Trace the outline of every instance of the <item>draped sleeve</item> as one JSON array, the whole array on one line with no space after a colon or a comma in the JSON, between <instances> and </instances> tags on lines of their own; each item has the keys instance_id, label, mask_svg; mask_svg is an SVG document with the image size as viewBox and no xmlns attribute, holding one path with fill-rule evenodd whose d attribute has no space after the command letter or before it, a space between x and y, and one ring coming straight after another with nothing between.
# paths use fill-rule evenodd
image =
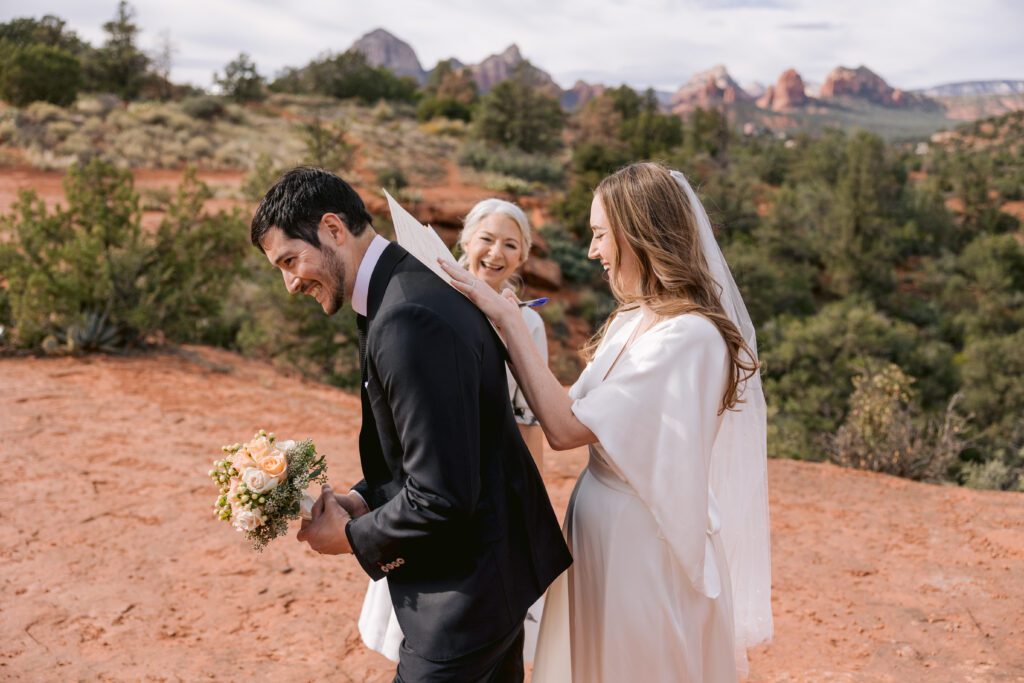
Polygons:
<instances>
[{"instance_id":1,"label":"draped sleeve","mask_svg":"<svg viewBox=\"0 0 1024 683\"><path fill-rule=\"evenodd\" d=\"M540 423L530 408L523 393L519 388L510 369L506 369L510 400L512 404L515 417L517 423L526 426L532 426ZM543 320L537 312L525 306L521 311L532 340L547 364L548 358L547 339Z\"/></svg>"},{"instance_id":2,"label":"draped sleeve","mask_svg":"<svg viewBox=\"0 0 1024 683\"><path fill-rule=\"evenodd\" d=\"M689 314L675 317L656 324L617 359L606 378L593 377L594 370L603 370L600 353L588 369L591 376L572 391L574 415L595 434L613 466L647 506L676 559L695 588L713 599L720 592L720 580L708 534L716 532L718 523L713 498L708 489L712 448L722 420L719 412L729 368L727 347L716 327L702 316ZM616 336L620 347L627 330L621 328ZM606 354L618 353L613 338Z\"/></svg>"}]
</instances>

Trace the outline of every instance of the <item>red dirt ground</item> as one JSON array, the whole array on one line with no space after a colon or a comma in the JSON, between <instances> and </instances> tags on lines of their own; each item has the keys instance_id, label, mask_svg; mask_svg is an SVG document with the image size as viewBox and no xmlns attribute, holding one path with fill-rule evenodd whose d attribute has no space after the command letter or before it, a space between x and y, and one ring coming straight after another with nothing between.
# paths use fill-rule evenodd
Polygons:
<instances>
[{"instance_id":1,"label":"red dirt ground","mask_svg":"<svg viewBox=\"0 0 1024 683\"><path fill-rule=\"evenodd\" d=\"M341 487L358 479L359 400L338 390L280 373L267 365L217 350L189 348L155 355L74 359L0 358L0 471L6 472L0 522L0 679L23 681L195 681L200 680L391 681L393 665L362 647L355 625L367 579L353 559L320 557L291 537L278 539L260 556L252 552L237 533L211 516L214 489L205 475L221 444L243 439L261 426L294 438L312 437L328 457L331 481ZM776 635L774 642L751 653L751 681L809 682L1024 681L1024 494L975 491L928 485L826 465L773 460L770 464ZM586 455L580 450L548 454L547 484L560 515Z\"/></svg>"}]
</instances>

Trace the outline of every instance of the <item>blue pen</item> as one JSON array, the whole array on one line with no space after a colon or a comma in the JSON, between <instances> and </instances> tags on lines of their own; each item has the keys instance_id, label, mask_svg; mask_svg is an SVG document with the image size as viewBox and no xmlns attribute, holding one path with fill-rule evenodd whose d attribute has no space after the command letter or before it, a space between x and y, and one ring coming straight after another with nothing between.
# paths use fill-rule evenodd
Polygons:
<instances>
[{"instance_id":1,"label":"blue pen","mask_svg":"<svg viewBox=\"0 0 1024 683\"><path fill-rule=\"evenodd\" d=\"M525 307L536 308L546 304L549 300L548 296L535 299L519 302L519 307Z\"/></svg>"}]
</instances>

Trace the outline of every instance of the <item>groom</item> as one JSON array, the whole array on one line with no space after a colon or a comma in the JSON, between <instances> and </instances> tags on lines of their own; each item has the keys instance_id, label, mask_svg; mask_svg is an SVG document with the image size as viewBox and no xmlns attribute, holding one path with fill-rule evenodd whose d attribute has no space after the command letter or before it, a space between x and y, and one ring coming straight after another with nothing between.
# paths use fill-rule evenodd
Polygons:
<instances>
[{"instance_id":1,"label":"groom","mask_svg":"<svg viewBox=\"0 0 1024 683\"><path fill-rule=\"evenodd\" d=\"M327 486L297 537L322 554L352 553L375 581L387 576L395 613L405 635L395 681L522 681L523 620L528 609L571 560L539 474L517 430L507 393L504 347L480 310L399 246L376 234L362 200L345 181L321 169L297 168L285 174L264 196L251 223L251 240L283 274L288 292L312 295L329 316L349 301L357 315L361 365L362 426L358 444L364 477L348 495L333 494Z\"/></svg>"}]
</instances>

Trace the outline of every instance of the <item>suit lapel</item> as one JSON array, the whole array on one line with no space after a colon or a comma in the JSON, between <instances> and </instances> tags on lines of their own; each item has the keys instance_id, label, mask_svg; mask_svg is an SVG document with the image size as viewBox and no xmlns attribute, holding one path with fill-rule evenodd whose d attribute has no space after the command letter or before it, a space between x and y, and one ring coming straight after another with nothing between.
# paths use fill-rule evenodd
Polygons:
<instances>
[{"instance_id":1,"label":"suit lapel","mask_svg":"<svg viewBox=\"0 0 1024 683\"><path fill-rule=\"evenodd\" d=\"M382 301L393 272L399 263L408 255L407 251L395 242L391 242L381 254L371 276L367 297L367 317L370 327Z\"/></svg>"}]
</instances>

